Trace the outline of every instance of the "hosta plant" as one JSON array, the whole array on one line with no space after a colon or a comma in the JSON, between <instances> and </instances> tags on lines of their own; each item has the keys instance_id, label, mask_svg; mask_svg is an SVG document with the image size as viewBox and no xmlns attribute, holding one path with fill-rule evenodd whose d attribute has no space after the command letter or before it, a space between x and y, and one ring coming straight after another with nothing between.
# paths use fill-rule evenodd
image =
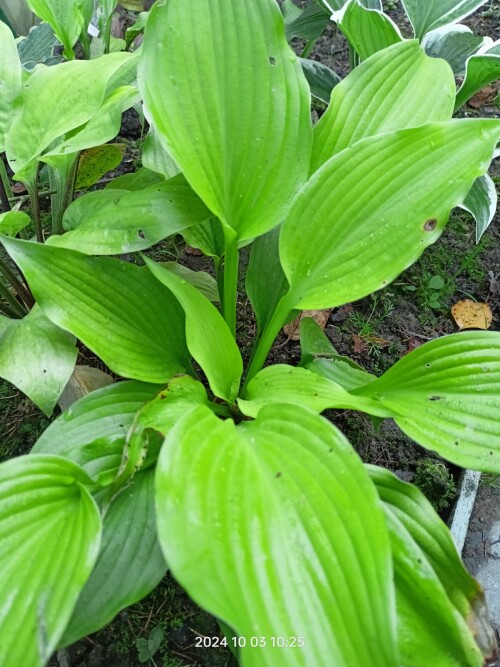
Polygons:
<instances>
[{"instance_id":1,"label":"hosta plant","mask_svg":"<svg viewBox=\"0 0 500 667\"><path fill-rule=\"evenodd\" d=\"M449 64L427 56L416 40L399 42L371 56L334 89L327 112L313 129L310 114L310 92L299 61L287 44L284 22L275 0L166 0L151 9L139 66L139 87L152 131L144 152L145 168L71 204L64 213L61 232L44 244L3 235L4 247L23 272L37 305L0 340L2 354L22 365L22 335L36 336L35 317L69 340L79 339L123 379L76 402L45 431L29 454L0 464L0 664L10 667L45 665L52 652L104 626L123 608L151 592L168 568L196 602L220 619L228 643L244 666L291 666L458 667L482 665L496 650L480 588L463 567L447 529L420 492L383 469L364 465L342 433L321 414L326 408L359 410L377 418L391 418L413 440L459 465L499 473L500 334L488 332L458 334L431 341L401 359L379 378L338 354L312 320L302 322L300 366L265 365L270 348L284 322L296 311L340 306L383 288L438 239L453 208L462 204L476 178L486 173L500 137L500 121L452 119L456 86ZM178 232L213 258L216 278L136 254ZM259 327L250 360L244 360L238 346L240 254L243 246L251 246L245 285ZM29 377L38 389L62 359L61 347L45 343L40 353L40 372ZM22 145L27 166L42 151L31 134Z\"/></svg>"},{"instance_id":2,"label":"hosta plant","mask_svg":"<svg viewBox=\"0 0 500 667\"><path fill-rule=\"evenodd\" d=\"M480 89L500 78L500 42L474 34L471 29L460 22L482 6L489 0L403 0L402 4L411 26L413 36L419 40L428 55L446 60L460 80L456 93L455 111L459 110ZM348 41L351 54L351 68L383 48L405 40L400 28L383 10L381 0L310 0L302 11L290 0L285 0L282 4L289 38L300 37L308 40L302 56L308 56L316 41L328 23L332 23L340 29ZM493 219L497 205L497 195L494 181L486 174L476 180L461 206L472 214L476 222L476 240L478 241ZM339 80L337 75L320 63L303 58L302 63L306 75L311 84L311 92L328 103L331 89Z\"/></svg>"}]
</instances>

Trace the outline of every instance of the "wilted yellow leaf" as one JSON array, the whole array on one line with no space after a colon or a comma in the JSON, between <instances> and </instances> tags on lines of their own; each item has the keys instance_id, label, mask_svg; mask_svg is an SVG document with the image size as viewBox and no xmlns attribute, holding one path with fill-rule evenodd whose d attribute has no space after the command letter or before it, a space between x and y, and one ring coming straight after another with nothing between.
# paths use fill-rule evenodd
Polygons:
<instances>
[{"instance_id":1,"label":"wilted yellow leaf","mask_svg":"<svg viewBox=\"0 0 500 667\"><path fill-rule=\"evenodd\" d=\"M283 329L289 340L300 340L300 324L301 320L307 317L314 319L317 324L323 329L325 328L331 313L331 309L325 310L318 310L304 311L296 318L291 322L285 325Z\"/></svg>"},{"instance_id":2,"label":"wilted yellow leaf","mask_svg":"<svg viewBox=\"0 0 500 667\"><path fill-rule=\"evenodd\" d=\"M465 329L487 329L491 326L493 318L491 309L488 304L465 299L456 303L451 310L452 315L460 330Z\"/></svg>"}]
</instances>

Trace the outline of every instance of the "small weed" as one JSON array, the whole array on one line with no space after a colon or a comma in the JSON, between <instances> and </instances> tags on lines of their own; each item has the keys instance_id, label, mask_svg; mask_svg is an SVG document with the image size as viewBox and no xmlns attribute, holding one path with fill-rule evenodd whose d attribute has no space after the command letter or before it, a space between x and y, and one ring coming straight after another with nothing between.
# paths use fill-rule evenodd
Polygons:
<instances>
[{"instance_id":1,"label":"small weed","mask_svg":"<svg viewBox=\"0 0 500 667\"><path fill-rule=\"evenodd\" d=\"M151 662L156 667L156 664L153 658L160 647L164 638L164 632L160 626L156 626L150 633L148 639L142 638L138 638L136 641L136 645L138 652L138 659L140 663L146 663Z\"/></svg>"},{"instance_id":2,"label":"small weed","mask_svg":"<svg viewBox=\"0 0 500 667\"><path fill-rule=\"evenodd\" d=\"M453 477L446 467L442 462L432 458L427 457L418 462L413 481L416 486L423 492L434 507L437 512L441 512L449 506L456 496L456 485Z\"/></svg>"},{"instance_id":3,"label":"small weed","mask_svg":"<svg viewBox=\"0 0 500 667\"><path fill-rule=\"evenodd\" d=\"M493 489L500 489L500 476L495 473L483 473L481 477L481 485L489 487Z\"/></svg>"}]
</instances>

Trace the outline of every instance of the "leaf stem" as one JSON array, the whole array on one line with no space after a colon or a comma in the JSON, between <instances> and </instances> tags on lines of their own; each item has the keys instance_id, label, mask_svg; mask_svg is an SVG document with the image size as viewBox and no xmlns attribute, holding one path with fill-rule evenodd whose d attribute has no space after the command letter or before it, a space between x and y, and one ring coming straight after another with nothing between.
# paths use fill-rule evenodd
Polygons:
<instances>
[{"instance_id":1,"label":"leaf stem","mask_svg":"<svg viewBox=\"0 0 500 667\"><path fill-rule=\"evenodd\" d=\"M5 283L0 279L0 296L8 303L6 304L0 302L0 309L4 311L6 315L14 319L23 318L27 313L11 292Z\"/></svg>"},{"instance_id":2,"label":"leaf stem","mask_svg":"<svg viewBox=\"0 0 500 667\"><path fill-rule=\"evenodd\" d=\"M25 183L29 195L35 227L36 236L38 243L43 243L44 241L43 231L42 227L40 209L40 205L38 193L38 177L36 177L33 183Z\"/></svg>"},{"instance_id":3,"label":"leaf stem","mask_svg":"<svg viewBox=\"0 0 500 667\"><path fill-rule=\"evenodd\" d=\"M4 213L10 211L11 209L9 198L12 194L8 177L3 158L3 156L0 156L0 199Z\"/></svg>"},{"instance_id":4,"label":"leaf stem","mask_svg":"<svg viewBox=\"0 0 500 667\"><path fill-rule=\"evenodd\" d=\"M353 71L359 64L359 57L353 46L349 43L349 61L350 71Z\"/></svg>"},{"instance_id":5,"label":"leaf stem","mask_svg":"<svg viewBox=\"0 0 500 667\"><path fill-rule=\"evenodd\" d=\"M52 230L53 234L62 234L64 230L62 224L64 213L73 199L79 164L80 152L78 152L71 167L70 167L67 178L65 183L64 190L58 209L53 217L52 226Z\"/></svg>"},{"instance_id":6,"label":"leaf stem","mask_svg":"<svg viewBox=\"0 0 500 667\"><path fill-rule=\"evenodd\" d=\"M295 304L290 291L281 298L269 323L258 340L253 350L245 382L242 391L243 396L248 383L261 369L276 338Z\"/></svg>"},{"instance_id":7,"label":"leaf stem","mask_svg":"<svg viewBox=\"0 0 500 667\"><path fill-rule=\"evenodd\" d=\"M308 58L314 47L317 41L317 39L312 39L307 41L301 54L300 53L300 57L304 59Z\"/></svg>"},{"instance_id":8,"label":"leaf stem","mask_svg":"<svg viewBox=\"0 0 500 667\"><path fill-rule=\"evenodd\" d=\"M34 305L35 301L28 287L24 285L22 281L16 276L14 272L1 256L0 259L0 272L11 284L28 309Z\"/></svg>"},{"instance_id":9,"label":"leaf stem","mask_svg":"<svg viewBox=\"0 0 500 667\"><path fill-rule=\"evenodd\" d=\"M223 282L222 307L224 318L234 338L236 337L236 314L237 294L239 263L239 253L237 239L236 237L230 238L226 236L225 247L223 275Z\"/></svg>"}]
</instances>

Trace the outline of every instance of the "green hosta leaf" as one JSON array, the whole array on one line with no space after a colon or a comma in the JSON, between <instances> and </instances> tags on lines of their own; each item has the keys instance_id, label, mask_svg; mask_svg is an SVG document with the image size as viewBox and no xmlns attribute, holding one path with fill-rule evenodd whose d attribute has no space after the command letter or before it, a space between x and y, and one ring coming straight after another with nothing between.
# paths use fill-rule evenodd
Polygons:
<instances>
[{"instance_id":1,"label":"green hosta leaf","mask_svg":"<svg viewBox=\"0 0 500 667\"><path fill-rule=\"evenodd\" d=\"M363 61L377 52L403 40L401 33L397 25L385 14L379 9L367 9L360 0L349 0L341 10L333 14L332 19L339 27Z\"/></svg>"},{"instance_id":2,"label":"green hosta leaf","mask_svg":"<svg viewBox=\"0 0 500 667\"><path fill-rule=\"evenodd\" d=\"M71 375L76 361L78 351L73 337L49 321L36 305L31 312L22 319L14 320L0 316L0 376L12 383L27 395L45 414L50 415Z\"/></svg>"},{"instance_id":3,"label":"green hosta leaf","mask_svg":"<svg viewBox=\"0 0 500 667\"><path fill-rule=\"evenodd\" d=\"M266 647L242 647L241 662L248 667L302 667L327 664L353 666L392 667L397 665L390 550L381 510L368 477L357 456L342 435L326 420L297 406L274 405L262 411L256 421L235 427L232 421L220 421L204 407L197 408L174 427L162 448L156 480L159 539L166 559L174 575L197 603L218 617L242 637L266 636ZM270 637L303 637L303 648L273 648Z\"/></svg>"},{"instance_id":4,"label":"green hosta leaf","mask_svg":"<svg viewBox=\"0 0 500 667\"><path fill-rule=\"evenodd\" d=\"M318 375L304 368L279 364L263 368L248 384L245 395L245 400L238 398L238 406L245 415L255 417L265 407L273 403L291 404L306 407L319 413L328 408L336 408L360 410L376 416L385 417L392 416L392 412L376 401L359 402L359 397L351 394L334 381Z\"/></svg>"},{"instance_id":5,"label":"green hosta leaf","mask_svg":"<svg viewBox=\"0 0 500 667\"><path fill-rule=\"evenodd\" d=\"M20 211L8 211L4 213L0 213L0 234L4 234L8 236L16 236L18 232L27 227L31 221L30 216L24 212Z\"/></svg>"},{"instance_id":6,"label":"green hosta leaf","mask_svg":"<svg viewBox=\"0 0 500 667\"><path fill-rule=\"evenodd\" d=\"M63 61L63 56L58 54L60 43L55 35L52 27L47 23L43 23L29 28L29 32L26 37L18 38L17 45L20 60L24 70L31 71L40 63L50 66L57 64ZM33 14L29 13L33 19Z\"/></svg>"},{"instance_id":7,"label":"green hosta leaf","mask_svg":"<svg viewBox=\"0 0 500 667\"><path fill-rule=\"evenodd\" d=\"M215 395L228 401L233 402L238 392L241 377L243 370L243 362L237 345L227 325L222 316L209 300L192 285L175 273L145 257L146 263L153 275L175 295L185 312L186 316L186 338L188 347L191 354L203 370Z\"/></svg>"},{"instance_id":8,"label":"green hosta leaf","mask_svg":"<svg viewBox=\"0 0 500 667\"><path fill-rule=\"evenodd\" d=\"M466 72L464 80L457 94L455 106L455 110L459 108L469 100L475 93L488 84L500 78L500 40L491 45L484 47L477 53L469 58L466 64Z\"/></svg>"},{"instance_id":9,"label":"green hosta leaf","mask_svg":"<svg viewBox=\"0 0 500 667\"><path fill-rule=\"evenodd\" d=\"M246 289L256 316L259 333L264 330L272 317L278 303L287 290L288 284L279 260L279 245L280 227L276 228L257 239L252 245L246 279Z\"/></svg>"},{"instance_id":10,"label":"green hosta leaf","mask_svg":"<svg viewBox=\"0 0 500 667\"><path fill-rule=\"evenodd\" d=\"M51 237L50 245L77 250L86 254L102 255L127 253L145 249L166 238L206 219L211 214L203 203L189 186L183 177L179 176L149 189L137 191L103 190L90 193L74 201L64 213L63 225L67 233Z\"/></svg>"},{"instance_id":11,"label":"green hosta leaf","mask_svg":"<svg viewBox=\"0 0 500 667\"><path fill-rule=\"evenodd\" d=\"M310 88L312 95L318 99L328 104L330 100L332 90L337 84L341 82L341 78L331 69L319 62L301 58L300 61L303 71Z\"/></svg>"},{"instance_id":12,"label":"green hosta leaf","mask_svg":"<svg viewBox=\"0 0 500 667\"><path fill-rule=\"evenodd\" d=\"M376 54L357 68L333 91L330 105L314 129L314 140L311 164L311 173L336 153L364 138L411 127L417 127L432 121L448 120L452 117L455 94L455 80L449 67L444 61L427 57L416 41L404 41Z\"/></svg>"},{"instance_id":13,"label":"green hosta leaf","mask_svg":"<svg viewBox=\"0 0 500 667\"><path fill-rule=\"evenodd\" d=\"M405 433L426 448L436 451L442 456L462 467L494 472L500 472L500 434L498 428L498 412L500 405L500 332L466 332L445 337L429 342L405 356L376 381L353 392L359 395L373 398L392 411L394 420Z\"/></svg>"},{"instance_id":14,"label":"green hosta leaf","mask_svg":"<svg viewBox=\"0 0 500 667\"><path fill-rule=\"evenodd\" d=\"M91 481L81 469L72 462L53 456L22 456L0 464L0 589L2 593L2 605L0 611L0 663L4 667L44 667L54 651L69 619L79 594L89 576L99 551L101 519L94 501L85 487Z\"/></svg>"},{"instance_id":15,"label":"green hosta leaf","mask_svg":"<svg viewBox=\"0 0 500 667\"><path fill-rule=\"evenodd\" d=\"M295 192L306 181L311 141L310 101L308 87L297 58L287 44L282 16L276 3L263 0L236 3L232 0L197 0L188 4L183 0L170 0L164 5L153 5L146 29L140 68L140 86L149 119L165 140L167 148L193 188L228 230L242 240L263 234L281 221Z\"/></svg>"},{"instance_id":16,"label":"green hosta leaf","mask_svg":"<svg viewBox=\"0 0 500 667\"><path fill-rule=\"evenodd\" d=\"M131 381L117 383L91 393L76 402L47 428L34 445L31 453L52 453L68 458L81 466L91 478L102 483L111 481L116 475L120 466L127 433L133 424L137 412L158 394L160 386Z\"/></svg>"},{"instance_id":17,"label":"green hosta leaf","mask_svg":"<svg viewBox=\"0 0 500 667\"><path fill-rule=\"evenodd\" d=\"M285 20L286 35L288 41L295 37L307 40L315 40L319 38L324 31L326 27L330 22L330 14L332 13L316 0L309 0L307 5L301 12L299 9L297 13L289 14L289 20Z\"/></svg>"},{"instance_id":18,"label":"green hosta leaf","mask_svg":"<svg viewBox=\"0 0 500 667\"><path fill-rule=\"evenodd\" d=\"M0 154L5 150L5 142L14 114L14 101L21 91L21 66L15 41L12 33L8 26L0 21L0 133Z\"/></svg>"},{"instance_id":19,"label":"green hosta leaf","mask_svg":"<svg viewBox=\"0 0 500 667\"><path fill-rule=\"evenodd\" d=\"M316 322L311 318L304 318L300 323L301 366L314 373L330 380L338 384L347 391L363 386L375 380L376 376L369 374L359 365L347 357L339 354L330 342Z\"/></svg>"},{"instance_id":20,"label":"green hosta leaf","mask_svg":"<svg viewBox=\"0 0 500 667\"><path fill-rule=\"evenodd\" d=\"M488 0L426 0L426 3L421 0L402 0L403 6L415 31L415 35L421 39L425 34L430 31L450 23L457 23L474 12L479 7L485 4Z\"/></svg>"},{"instance_id":21,"label":"green hosta leaf","mask_svg":"<svg viewBox=\"0 0 500 667\"><path fill-rule=\"evenodd\" d=\"M151 127L147 136L144 142L142 157L142 164L146 168L159 173L169 179L177 175L180 171L167 149L159 134Z\"/></svg>"},{"instance_id":22,"label":"green hosta leaf","mask_svg":"<svg viewBox=\"0 0 500 667\"><path fill-rule=\"evenodd\" d=\"M167 381L174 374L185 371L189 365L184 333L184 316L174 297L154 279L146 269L111 258L89 257L74 251L3 237L3 244L24 273L36 299L45 314L52 322L74 334L116 373L134 379L159 383Z\"/></svg>"},{"instance_id":23,"label":"green hosta leaf","mask_svg":"<svg viewBox=\"0 0 500 667\"><path fill-rule=\"evenodd\" d=\"M137 18L136 22L132 25L126 29L126 49L128 50L130 46L137 36L143 32L146 25L147 19L149 15L149 12L141 12Z\"/></svg>"},{"instance_id":24,"label":"green hosta leaf","mask_svg":"<svg viewBox=\"0 0 500 667\"><path fill-rule=\"evenodd\" d=\"M181 278L192 285L207 299L213 303L217 303L220 302L220 296L216 280L208 273L203 271L195 271L175 262L163 262L162 265L170 271L176 274Z\"/></svg>"},{"instance_id":25,"label":"green hosta leaf","mask_svg":"<svg viewBox=\"0 0 500 667\"><path fill-rule=\"evenodd\" d=\"M422 493L415 487L400 481L389 471L369 465L367 469L383 502L393 550L398 614L398 631L402 664L410 664L415 667L428 667L430 654L434 665L441 667L482 666L483 661L479 647L475 643L473 634L483 625L477 614L487 615L483 594L479 585L469 574L460 559L447 527L439 518ZM492 629L476 638L483 645L489 643L489 656L496 643Z\"/></svg>"},{"instance_id":26,"label":"green hosta leaf","mask_svg":"<svg viewBox=\"0 0 500 667\"><path fill-rule=\"evenodd\" d=\"M193 407L200 405L206 405L212 409L214 405L209 402L205 388L200 382L189 376L175 376L162 391L151 400L141 407L135 417L133 428L140 429L153 429L166 436L173 426Z\"/></svg>"},{"instance_id":27,"label":"green hosta leaf","mask_svg":"<svg viewBox=\"0 0 500 667\"><path fill-rule=\"evenodd\" d=\"M492 221L496 212L498 199L495 182L486 174L476 180L463 203L462 202L461 207L471 213L476 222L476 242L477 244Z\"/></svg>"},{"instance_id":28,"label":"green hosta leaf","mask_svg":"<svg viewBox=\"0 0 500 667\"><path fill-rule=\"evenodd\" d=\"M106 144L96 147L87 149L80 154L79 159L77 176L75 186L76 190L88 188L93 185L105 174L119 165L123 158L126 148L126 144Z\"/></svg>"},{"instance_id":29,"label":"green hosta leaf","mask_svg":"<svg viewBox=\"0 0 500 667\"><path fill-rule=\"evenodd\" d=\"M224 253L224 233L220 222L217 218L211 217L200 224L184 230L182 234L187 244L193 247L200 249L205 255L216 258L221 258Z\"/></svg>"},{"instance_id":30,"label":"green hosta leaf","mask_svg":"<svg viewBox=\"0 0 500 667\"><path fill-rule=\"evenodd\" d=\"M422 46L428 55L435 58L442 58L446 60L451 67L455 75L462 75L465 70L465 66L467 59L477 51L485 42L486 38L475 35L467 26L461 25L449 25L432 31L426 34L422 42Z\"/></svg>"},{"instance_id":31,"label":"green hosta leaf","mask_svg":"<svg viewBox=\"0 0 500 667\"><path fill-rule=\"evenodd\" d=\"M66 58L70 60L74 58L73 47L77 40L81 32L87 28L86 21L90 9L90 15L92 14L93 4L93 0L27 0L28 4L34 13L38 15L42 20L50 24L58 38L64 47L64 54Z\"/></svg>"},{"instance_id":32,"label":"green hosta leaf","mask_svg":"<svg viewBox=\"0 0 500 667\"><path fill-rule=\"evenodd\" d=\"M65 155L104 144L117 136L120 130L122 117L122 113L133 106L140 99L136 87L126 85L118 88L111 93L89 121L80 131L73 132L60 143L43 155L43 161L50 164L50 156Z\"/></svg>"},{"instance_id":33,"label":"green hosta leaf","mask_svg":"<svg viewBox=\"0 0 500 667\"><path fill-rule=\"evenodd\" d=\"M144 190L151 187L165 182L164 177L157 173L145 168L139 168L136 172L124 174L114 179L106 185L105 190L124 190L133 191Z\"/></svg>"},{"instance_id":34,"label":"green hosta leaf","mask_svg":"<svg viewBox=\"0 0 500 667\"><path fill-rule=\"evenodd\" d=\"M463 202L475 179L487 171L495 145L500 137L500 121L455 120L362 140L329 160L310 180L297 197L283 225L280 240L280 258L290 286L290 295L286 296L290 308L319 309L334 307L353 301L383 287L417 259L426 247L437 240L448 218L450 210Z\"/></svg>"},{"instance_id":35,"label":"green hosta leaf","mask_svg":"<svg viewBox=\"0 0 500 667\"><path fill-rule=\"evenodd\" d=\"M101 550L94 569L79 598L68 626L59 644L61 646L69 645L103 627L112 620L119 611L145 597L161 580L167 570L157 538L154 499L154 468L137 474L130 486L123 490L113 501L104 518Z\"/></svg>"},{"instance_id":36,"label":"green hosta leaf","mask_svg":"<svg viewBox=\"0 0 500 667\"><path fill-rule=\"evenodd\" d=\"M121 69L128 71L131 61L135 63L135 55L127 53L107 55L95 60L63 63L57 67L48 67L36 71L22 87L22 106L11 127L6 142L6 149L11 168L16 174L17 181L31 176L37 164L33 162L56 139L88 122L99 109L104 101L107 93L107 86L119 73Z\"/></svg>"}]
</instances>

